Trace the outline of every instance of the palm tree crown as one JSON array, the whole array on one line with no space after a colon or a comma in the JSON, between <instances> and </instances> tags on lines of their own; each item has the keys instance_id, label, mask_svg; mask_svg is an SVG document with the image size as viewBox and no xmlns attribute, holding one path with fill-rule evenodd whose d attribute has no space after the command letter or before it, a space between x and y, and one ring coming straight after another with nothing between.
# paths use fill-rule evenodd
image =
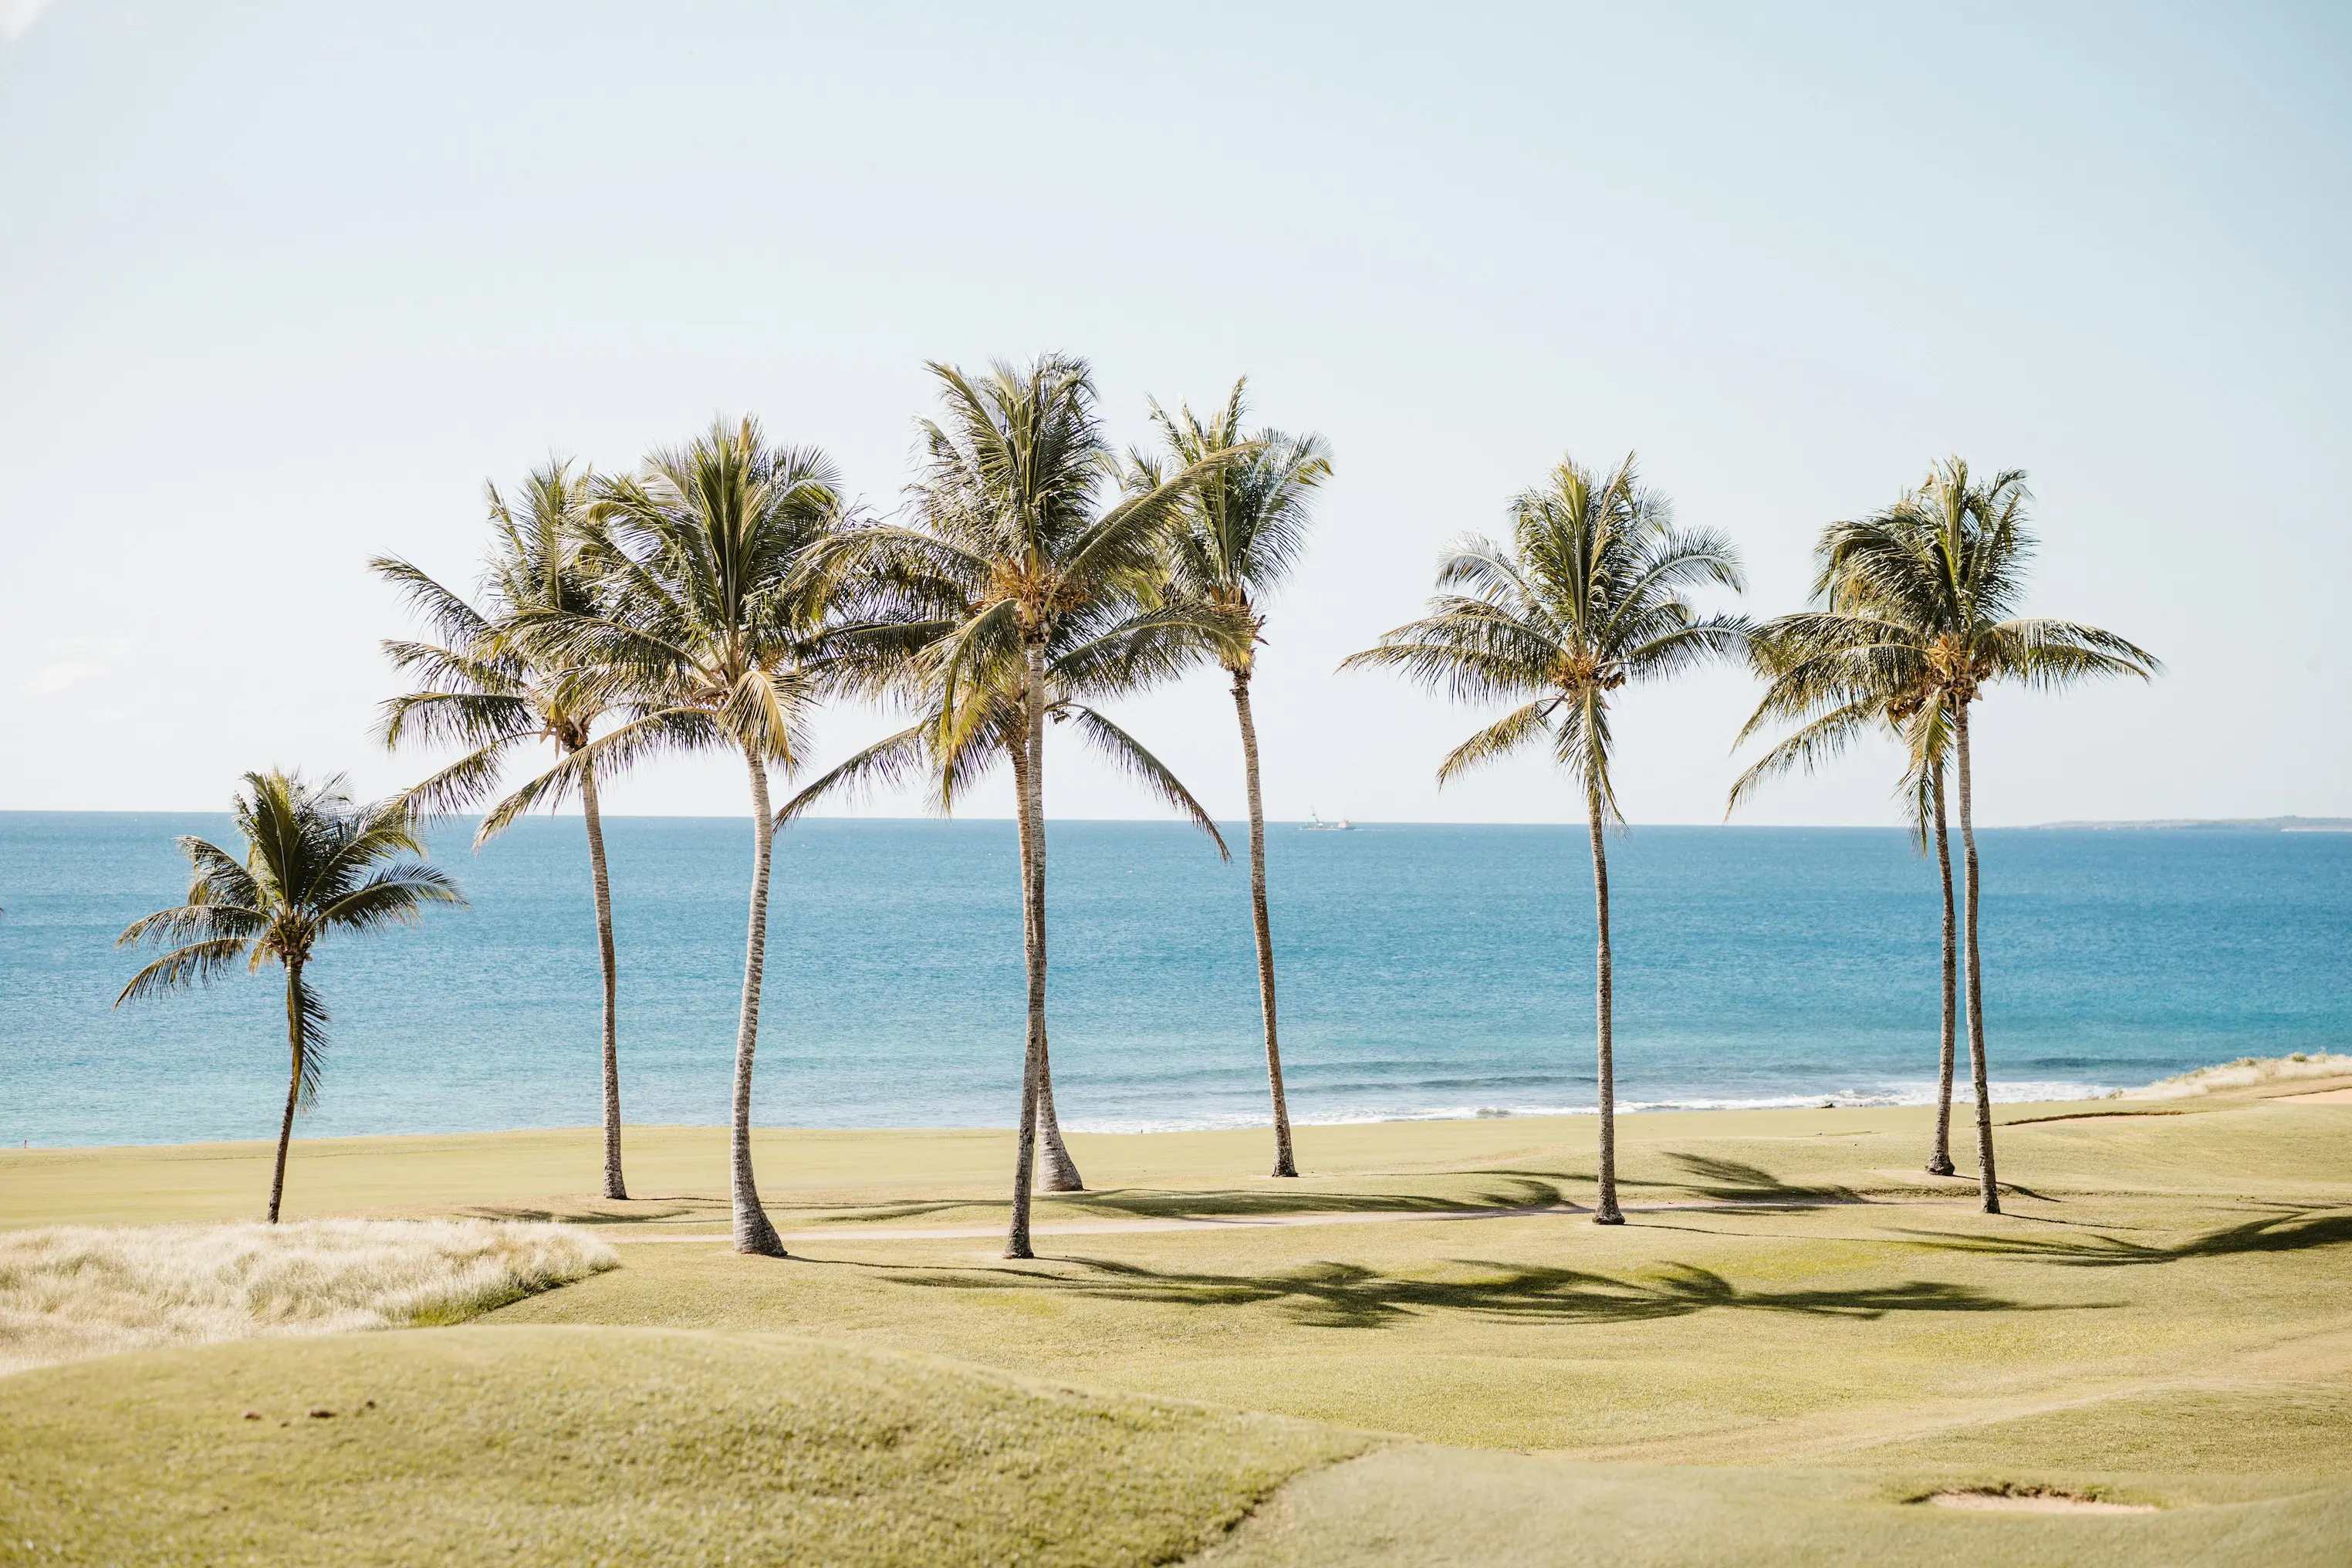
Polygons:
<instances>
[{"instance_id":1,"label":"palm tree crown","mask_svg":"<svg viewBox=\"0 0 2352 1568\"><path fill-rule=\"evenodd\" d=\"M1440 558L1439 588L1429 616L1386 633L1375 647L1351 657L1341 668L1391 668L1461 700L1519 704L1448 753L1438 773L1441 784L1542 738L1609 821L1620 818L1611 779L1610 693L1632 682L1662 679L1739 649L1749 627L1739 616L1701 614L1684 595L1690 587L1709 584L1738 590L1743 581L1733 548L1716 531L1677 530L1665 498L1641 486L1631 458L1605 478L1568 460L1557 466L1548 486L1525 491L1513 501L1513 539L1507 547L1475 535L1457 539Z\"/></svg>"},{"instance_id":2,"label":"palm tree crown","mask_svg":"<svg viewBox=\"0 0 2352 1568\"><path fill-rule=\"evenodd\" d=\"M584 748L604 710L593 688L569 664L514 635L518 618L527 615L590 615L597 606L597 575L586 555L584 534L594 480L558 461L530 474L517 509L493 485L487 488L492 538L484 581L486 603L478 607L403 558L380 557L372 568L400 589L439 641L386 640L385 650L397 668L416 676L419 689L386 701L377 734L391 748L412 742L464 745L467 753L405 793L418 810L433 814L464 811L489 795L514 751L543 741L568 753ZM513 820L509 812L480 825L478 846Z\"/></svg>"},{"instance_id":3,"label":"palm tree crown","mask_svg":"<svg viewBox=\"0 0 2352 1568\"><path fill-rule=\"evenodd\" d=\"M1171 458L1177 470L1206 467L1183 506L1183 526L1171 539L1169 550L1170 587L1241 619L1240 634L1218 637L1207 647L1229 671L1250 671L1264 628L1262 604L1286 579L1306 544L1313 492L1331 476L1329 447L1318 434L1294 436L1273 430L1244 432L1246 378L1236 380L1225 404L1204 420L1184 405L1172 416L1154 404L1151 415L1160 429L1168 458L1142 453L1129 457L1129 488L1139 494L1161 482Z\"/></svg>"},{"instance_id":4,"label":"palm tree crown","mask_svg":"<svg viewBox=\"0 0 2352 1568\"><path fill-rule=\"evenodd\" d=\"M754 419L721 423L688 446L652 453L637 475L597 479L582 561L598 584L589 609L532 605L512 616L513 635L525 646L569 665L584 692L631 711L627 721L517 792L484 822L489 830L571 783L582 766L625 761L654 752L725 745L762 762L793 765L805 740L807 719L825 687L821 678L833 581L812 567L820 546L843 525L845 507L836 470L815 448L769 446Z\"/></svg>"}]
</instances>

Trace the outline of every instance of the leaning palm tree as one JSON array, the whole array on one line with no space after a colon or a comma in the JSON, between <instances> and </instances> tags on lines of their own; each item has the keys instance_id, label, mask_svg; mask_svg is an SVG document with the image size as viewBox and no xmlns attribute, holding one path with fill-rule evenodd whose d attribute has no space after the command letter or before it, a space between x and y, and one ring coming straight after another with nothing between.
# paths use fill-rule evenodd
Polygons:
<instances>
[{"instance_id":1,"label":"leaning palm tree","mask_svg":"<svg viewBox=\"0 0 2352 1568\"><path fill-rule=\"evenodd\" d=\"M1743 743L1775 721L1793 721L1796 727L1734 782L1727 805L1727 816L1765 782L1796 769L1811 772L1866 733L1888 733L1903 747L1907 763L1899 791L1916 849L1935 857L1942 889L1941 1029L1936 1117L1927 1171L1943 1176L1956 1173L1949 1156L1950 1108L1956 1054L1958 963L1957 919L1948 838L1947 784L1952 730L1926 659L1927 634L1869 613L1832 606L1823 610L1778 617L1759 626L1751 643L1751 659L1769 688L1735 743Z\"/></svg>"},{"instance_id":2,"label":"leaning palm tree","mask_svg":"<svg viewBox=\"0 0 2352 1568\"><path fill-rule=\"evenodd\" d=\"M269 1224L278 1221L293 1118L314 1103L323 1073L328 1011L305 973L321 939L337 932L362 934L415 921L428 904L463 904L457 886L423 860L425 850L404 803L354 807L337 778L315 786L283 772L248 773L232 810L247 846L242 858L193 835L178 840L194 872L184 904L137 921L121 934L117 945L177 943L131 978L114 1005L211 981L242 959L249 972L273 962L284 969L290 1072L267 1214Z\"/></svg>"},{"instance_id":3,"label":"leaning palm tree","mask_svg":"<svg viewBox=\"0 0 2352 1568\"><path fill-rule=\"evenodd\" d=\"M1621 1225L1614 1163L1612 955L1604 828L1622 819L1611 778L1610 694L1633 681L1664 679L1711 658L1737 655L1749 630L1737 616L1701 614L1685 595L1706 582L1738 591L1743 579L1728 541L1711 531L1676 530L1666 497L1640 486L1631 455L1605 477L1563 459L1544 487L1525 491L1513 503L1514 537L1508 547L1474 535L1454 541L1442 557L1430 616L1393 629L1341 668L1392 668L1459 700L1515 700L1520 704L1461 743L1440 764L1439 784L1542 739L1582 793L1590 833L1596 911L1599 1152L1595 1223Z\"/></svg>"},{"instance_id":4,"label":"leaning palm tree","mask_svg":"<svg viewBox=\"0 0 2352 1568\"><path fill-rule=\"evenodd\" d=\"M1854 658L1903 665L1923 656L1937 704L1948 717L1963 855L1963 954L1982 1209L2000 1213L1990 1118L1978 935L1980 877L1973 831L1970 709L1989 683L2006 681L2053 691L2097 677L2152 677L2161 666L2152 655L2111 632L2074 622L2016 616L2035 541L2028 526L2029 492L2022 470L2006 470L1979 480L1958 457L1937 465L1921 489L1880 515L1830 525L1817 546L1817 596L1927 634L1924 650L1895 638L1857 650Z\"/></svg>"},{"instance_id":5,"label":"leaning palm tree","mask_svg":"<svg viewBox=\"0 0 2352 1568\"><path fill-rule=\"evenodd\" d=\"M1258 747L1250 694L1257 647L1264 639L1264 603L1286 578L1305 542L1312 492L1331 474L1328 445L1318 434L1293 437L1271 429L1244 435L1245 378L1236 380L1224 405L1204 422L1183 405L1174 416L1153 405L1169 458L1180 468L1230 456L1237 459L1202 477L1185 504L1185 525L1170 550L1172 592L1235 624L1207 641L1203 648L1229 675L1241 740L1250 828L1251 896L1266 1068L1275 1134L1274 1177L1297 1176L1278 1042L1276 973L1268 908ZM1130 464L1130 485L1146 491L1163 477L1160 460L1139 457Z\"/></svg>"},{"instance_id":6,"label":"leaning palm tree","mask_svg":"<svg viewBox=\"0 0 2352 1568\"><path fill-rule=\"evenodd\" d=\"M1000 363L981 377L939 363L929 367L940 383L941 414L919 426L925 468L912 493L918 525L862 528L845 556L898 590L938 604L947 621L921 656L935 715L934 752L951 757L1003 720L1005 701L1016 700L1025 773L1018 779L1030 849L1024 870L1028 1018L1007 1257L1030 1258L1030 1202L1045 1064L1047 969L1044 726L1053 703L1051 671L1058 666L1069 690L1133 690L1180 670L1201 627L1192 608L1147 603L1164 574L1164 550L1189 488L1226 460L1181 473L1143 493L1113 500L1117 463L1098 416L1089 367L1076 357L1047 353L1022 371Z\"/></svg>"},{"instance_id":7,"label":"leaning palm tree","mask_svg":"<svg viewBox=\"0 0 2352 1568\"><path fill-rule=\"evenodd\" d=\"M487 489L492 538L486 574L487 605L478 607L403 558L379 557L372 568L401 590L438 641L386 640L384 647L396 668L417 677L419 689L385 701L377 736L391 749L410 742L466 747L464 754L408 791L405 798L424 813L464 812L489 797L513 754L546 743L565 756L583 751L607 713L594 689L562 662L536 658L531 647L505 634L515 616L529 609L557 614L593 614L599 584L583 546L593 478L552 462L529 477L518 507L510 505L493 484ZM601 820L598 769L583 764L576 776L587 841L603 988L601 1029L605 1198L625 1200L617 1044L617 971L609 876ZM496 833L487 817L474 838L477 850ZM539 797L553 805L565 791L550 790ZM514 820L511 815L496 815L499 826Z\"/></svg>"},{"instance_id":8,"label":"leaning palm tree","mask_svg":"<svg viewBox=\"0 0 2352 1568\"><path fill-rule=\"evenodd\" d=\"M823 544L843 523L845 506L832 464L816 448L771 447L750 418L731 426L722 421L688 446L653 453L636 477L599 479L588 546L589 565L604 579L594 609L529 608L512 616L512 635L536 656L568 668L604 702L625 704L631 716L509 795L484 822L493 832L541 798L574 786L593 769L610 769L654 751L719 748L736 752L746 765L753 816L752 872L730 1109L731 1232L737 1251L781 1258L784 1249L760 1200L750 1151L751 1093L760 1016L774 822L769 772L796 765L810 710L823 692L821 664L833 580L814 567Z\"/></svg>"}]
</instances>

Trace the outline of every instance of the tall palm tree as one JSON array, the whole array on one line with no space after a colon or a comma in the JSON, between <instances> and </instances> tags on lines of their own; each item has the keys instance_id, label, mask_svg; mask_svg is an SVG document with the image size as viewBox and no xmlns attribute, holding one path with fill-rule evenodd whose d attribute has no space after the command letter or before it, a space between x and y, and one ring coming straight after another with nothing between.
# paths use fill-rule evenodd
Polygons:
<instances>
[{"instance_id":1,"label":"tall palm tree","mask_svg":"<svg viewBox=\"0 0 2352 1568\"><path fill-rule=\"evenodd\" d=\"M1225 405L1204 422L1183 405L1174 416L1153 405L1169 458L1180 468L1233 457L1227 467L1204 474L1185 504L1185 525L1170 550L1172 591L1237 624L1204 647L1229 674L1241 739L1250 827L1251 895L1267 1075L1275 1133L1274 1177L1297 1176L1283 1079L1278 1037L1276 974L1268 908L1258 747L1250 694L1257 646L1264 641L1264 603L1286 577L1305 542L1312 492L1331 474L1328 447L1320 435L1289 436L1271 429L1244 434L1244 379L1236 379ZM1163 477L1160 462L1139 457L1129 465L1132 487L1147 490Z\"/></svg>"},{"instance_id":2,"label":"tall palm tree","mask_svg":"<svg viewBox=\"0 0 2352 1568\"><path fill-rule=\"evenodd\" d=\"M466 900L454 882L422 859L425 852L404 803L353 806L338 778L315 785L281 772L247 773L232 809L247 847L242 858L193 835L178 841L194 873L184 903L137 921L118 938L118 945L178 943L134 974L114 1005L209 982L242 959L249 972L273 962L284 970L290 1073L267 1215L269 1224L278 1220L294 1115L314 1103L323 1073L328 1010L305 976L320 940L334 932L363 934L415 921L428 904L460 905Z\"/></svg>"},{"instance_id":3,"label":"tall palm tree","mask_svg":"<svg viewBox=\"0 0 2352 1568\"><path fill-rule=\"evenodd\" d=\"M1957 917L1948 837L1947 779L1953 732L1938 689L1927 670L1925 630L1895 625L1864 609L1843 609L1833 604L1822 611L1777 617L1759 626L1751 643L1751 659L1769 688L1736 743L1743 743L1777 720L1797 725L1735 782L1727 803L1727 816L1766 781L1800 767L1809 773L1864 733L1889 732L1906 751L1906 765L1900 790L1916 849L1933 856L1939 869L1942 895L1941 1025L1937 1109L1927 1172L1942 1176L1956 1173L1949 1154L1950 1107L1956 1053L1958 973Z\"/></svg>"},{"instance_id":4,"label":"tall palm tree","mask_svg":"<svg viewBox=\"0 0 2352 1568\"><path fill-rule=\"evenodd\" d=\"M1089 367L1076 357L1046 353L1024 370L1001 363L979 377L941 363L929 365L940 384L940 415L919 425L925 468L912 493L918 525L860 528L845 557L945 617L921 658L935 717L934 754L952 758L1004 720L1006 700L1015 700L1025 772L1016 774L1029 848L1024 870L1028 1016L1021 1109L1006 1257L1030 1258L1030 1202L1046 1050L1046 842L1044 829L1045 721L1055 704L1053 671L1074 691L1131 690L1180 671L1202 627L1192 607L1148 604L1165 574L1165 547L1189 488L1225 460L1179 474L1142 493L1116 499L1117 463L1098 416Z\"/></svg>"},{"instance_id":5,"label":"tall palm tree","mask_svg":"<svg viewBox=\"0 0 2352 1568\"><path fill-rule=\"evenodd\" d=\"M598 479L587 558L604 583L593 611L530 607L512 616L513 635L541 657L571 668L606 702L626 703L632 716L517 791L485 820L494 831L544 795L653 751L719 747L740 754L748 773L753 830L752 872L731 1100L730 1168L733 1242L739 1252L782 1258L785 1252L759 1197L750 1147L751 1092L760 1016L774 821L769 771L796 765L810 710L824 690L823 661L833 580L815 567L824 542L844 525L845 509L835 470L815 447L771 447L755 421L720 422L686 447L655 451L635 477Z\"/></svg>"},{"instance_id":6,"label":"tall palm tree","mask_svg":"<svg viewBox=\"0 0 2352 1568\"><path fill-rule=\"evenodd\" d=\"M384 646L396 668L416 675L419 689L386 701L377 734L389 749L412 742L466 747L465 755L409 790L406 798L421 811L436 814L465 811L490 796L513 753L545 743L565 756L583 751L608 712L600 694L563 663L536 658L530 644L504 635L513 616L528 609L558 614L593 614L599 586L583 545L593 478L558 461L530 474L517 507L488 486L491 541L486 572L487 605L478 607L404 559L383 556L372 568L400 589L438 641L386 640ZM625 1201L616 1014L617 972L609 875L601 820L598 769L584 764L576 774L587 839L603 988L601 1040L604 1136L604 1196ZM497 831L487 818L474 838L477 850ZM563 791L541 793L551 805Z\"/></svg>"},{"instance_id":7,"label":"tall palm tree","mask_svg":"<svg viewBox=\"0 0 2352 1568\"><path fill-rule=\"evenodd\" d=\"M1989 684L2006 680L2041 690L2059 690L2096 677L2152 677L2161 666L2152 655L2115 634L2076 622L2016 616L2035 541L2027 522L2030 496L2023 470L2005 470L1981 480L1956 456L1935 466L1923 487L1884 513L1830 525L1817 546L1817 595L1927 634L1924 649L1899 637L1861 647L1852 657L1900 668L1923 660L1927 678L1951 725L1964 875L1963 942L1967 1014L1983 1212L2000 1213L1990 1118L1978 935L1980 877L1973 831L1970 708Z\"/></svg>"},{"instance_id":8,"label":"tall palm tree","mask_svg":"<svg viewBox=\"0 0 2352 1568\"><path fill-rule=\"evenodd\" d=\"M1711 658L1738 654L1750 628L1738 616L1700 614L1685 594L1707 582L1737 591L1743 580L1729 542L1711 531L1677 530L1666 497L1641 486L1631 457L1604 477L1564 458L1543 487L1524 491L1512 503L1514 535L1508 547L1475 535L1458 538L1443 553L1430 616L1393 629L1341 668L1388 667L1464 701L1516 700L1519 705L1454 748L1437 771L1440 784L1541 738L1582 791L1590 832L1596 910L1599 1162L1595 1223L1621 1224L1614 1157L1612 952L1604 828L1622 818L1611 779L1610 694L1633 681L1664 679Z\"/></svg>"}]
</instances>

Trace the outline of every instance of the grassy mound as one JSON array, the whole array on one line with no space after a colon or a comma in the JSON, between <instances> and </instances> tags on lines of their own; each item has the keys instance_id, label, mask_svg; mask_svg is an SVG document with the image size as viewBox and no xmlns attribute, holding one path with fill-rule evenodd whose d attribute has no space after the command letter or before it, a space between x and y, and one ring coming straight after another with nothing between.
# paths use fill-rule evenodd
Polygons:
<instances>
[{"instance_id":1,"label":"grassy mound","mask_svg":"<svg viewBox=\"0 0 2352 1568\"><path fill-rule=\"evenodd\" d=\"M612 1248L566 1226L456 1221L321 1220L278 1226L258 1224L101 1228L61 1226L0 1235L0 1373L154 1345L453 1322L616 1266Z\"/></svg>"},{"instance_id":2,"label":"grassy mound","mask_svg":"<svg viewBox=\"0 0 2352 1568\"><path fill-rule=\"evenodd\" d=\"M1087 1395L940 1362L807 1341L640 1330L484 1327L149 1352L0 1379L0 1562L482 1563L1149 1563L1173 1561L1230 1527L1286 1477L1362 1448L1364 1440L1283 1420L1132 1398Z\"/></svg>"},{"instance_id":3,"label":"grassy mound","mask_svg":"<svg viewBox=\"0 0 2352 1568\"><path fill-rule=\"evenodd\" d=\"M2352 1055L2321 1051L2268 1058L2247 1057L2169 1078L2147 1087L2125 1091L2119 1098L2137 1100L2186 1099L2232 1091L2252 1091L2271 1085L2352 1077Z\"/></svg>"}]
</instances>

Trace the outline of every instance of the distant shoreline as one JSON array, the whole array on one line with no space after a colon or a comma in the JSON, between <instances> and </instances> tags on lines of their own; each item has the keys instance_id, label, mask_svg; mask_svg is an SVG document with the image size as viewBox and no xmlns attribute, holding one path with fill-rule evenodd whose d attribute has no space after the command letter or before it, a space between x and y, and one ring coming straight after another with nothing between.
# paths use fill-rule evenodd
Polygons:
<instances>
[{"instance_id":1,"label":"distant shoreline","mask_svg":"<svg viewBox=\"0 0 2352 1568\"><path fill-rule=\"evenodd\" d=\"M2033 825L2037 830L2200 830L2337 833L2352 832L2352 817L2306 817L2290 816L2258 818L2225 819L2154 819L2133 821L2064 821Z\"/></svg>"}]
</instances>

